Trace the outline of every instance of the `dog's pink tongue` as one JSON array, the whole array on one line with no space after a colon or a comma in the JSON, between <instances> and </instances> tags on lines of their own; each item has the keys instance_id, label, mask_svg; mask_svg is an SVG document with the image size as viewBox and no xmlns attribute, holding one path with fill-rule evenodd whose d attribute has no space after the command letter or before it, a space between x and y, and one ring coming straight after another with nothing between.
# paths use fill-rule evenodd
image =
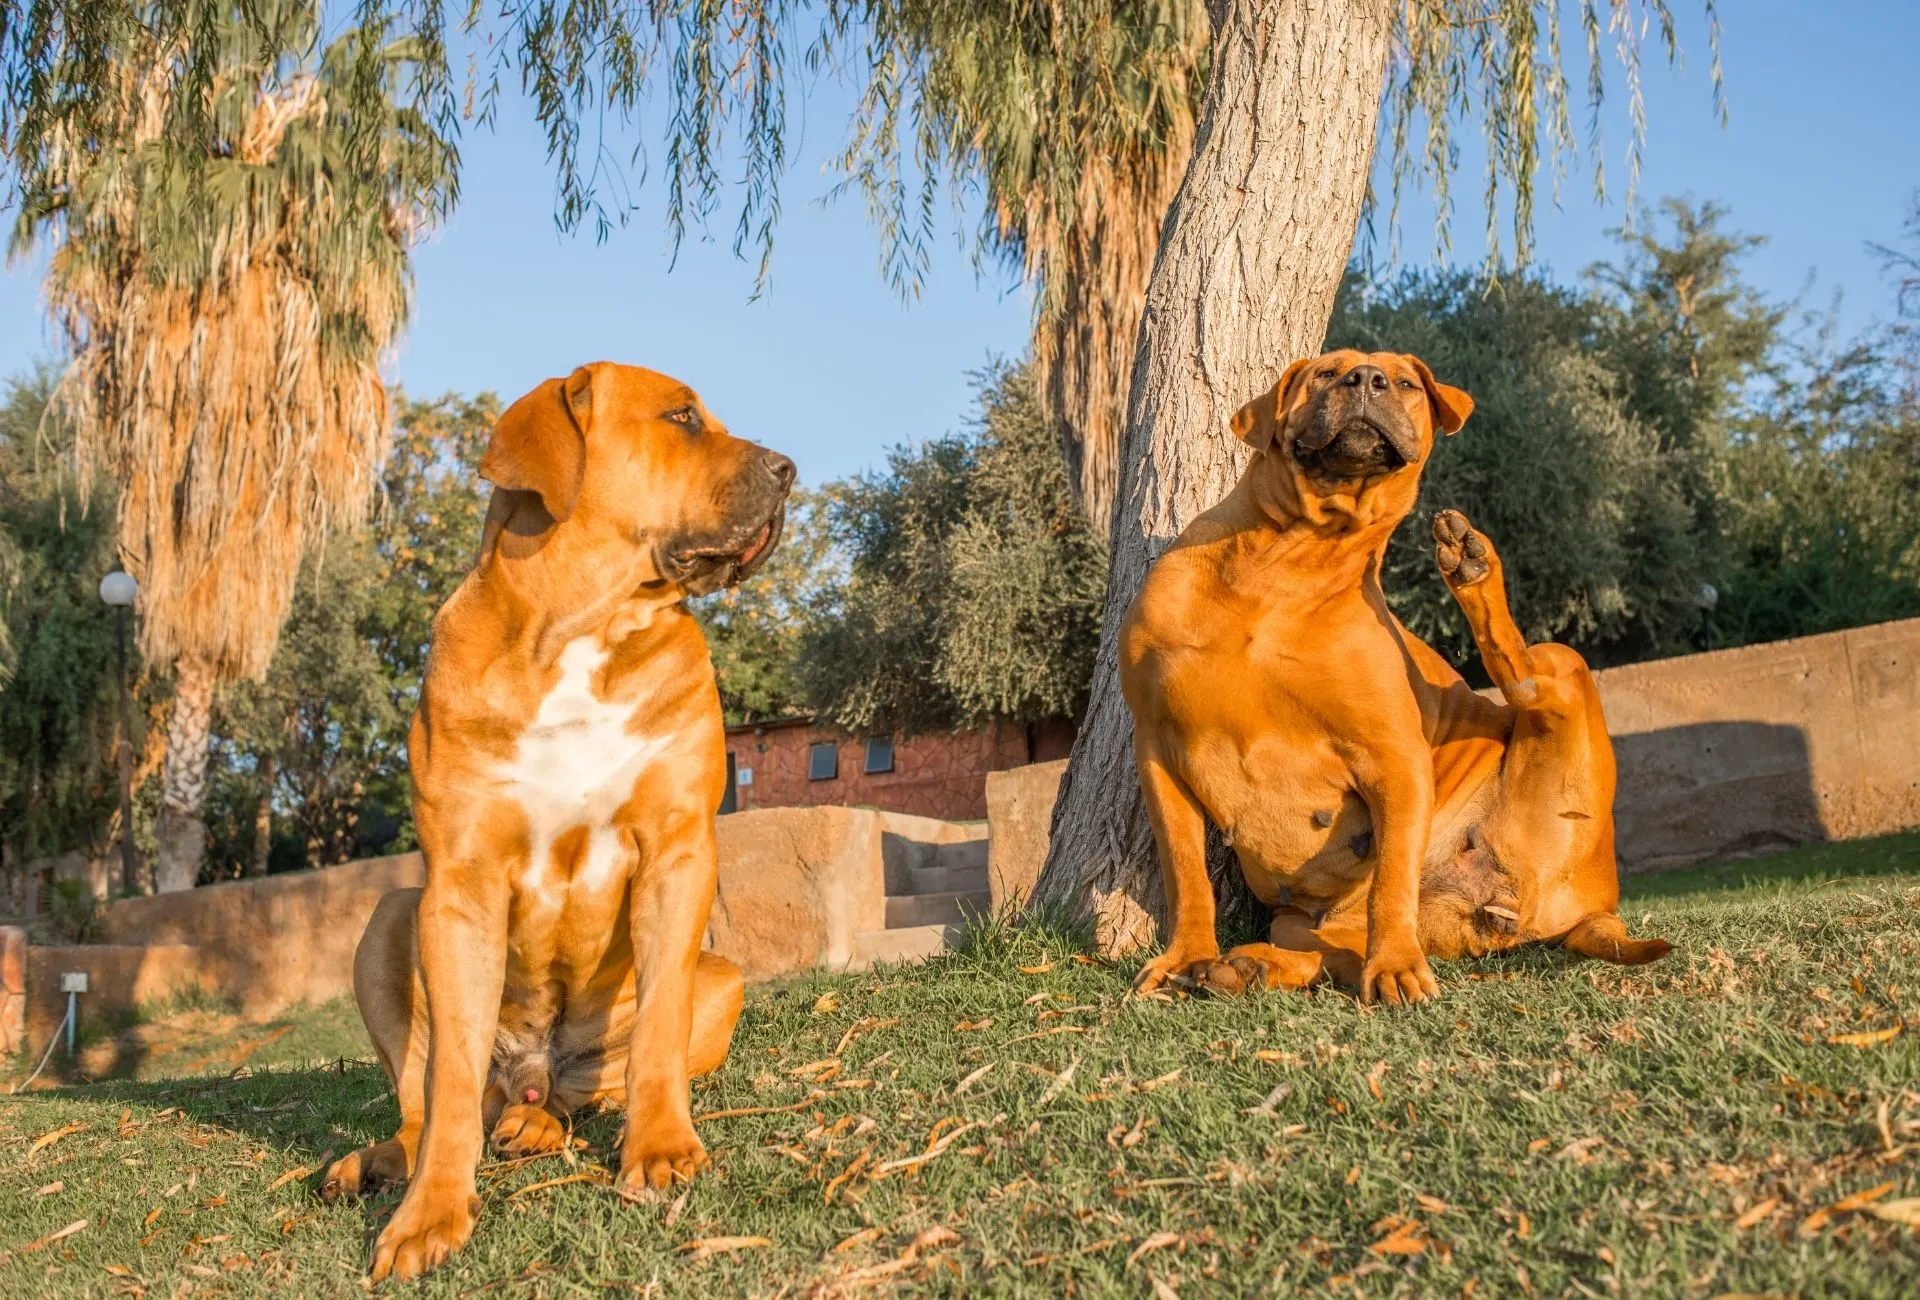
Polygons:
<instances>
[{"instance_id":1,"label":"dog's pink tongue","mask_svg":"<svg viewBox=\"0 0 1920 1300\"><path fill-rule=\"evenodd\" d=\"M525 1093L525 1101L530 1104L537 1103L540 1099L540 1093L538 1089L528 1088Z\"/></svg>"}]
</instances>

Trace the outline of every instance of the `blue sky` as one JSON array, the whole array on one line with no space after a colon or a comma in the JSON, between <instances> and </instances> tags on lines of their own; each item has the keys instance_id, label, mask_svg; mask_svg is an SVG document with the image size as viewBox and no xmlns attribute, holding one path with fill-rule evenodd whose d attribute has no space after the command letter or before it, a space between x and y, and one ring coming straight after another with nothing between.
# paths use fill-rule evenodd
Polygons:
<instances>
[{"instance_id":1,"label":"blue sky","mask_svg":"<svg viewBox=\"0 0 1920 1300\"><path fill-rule=\"evenodd\" d=\"M658 186L639 191L634 221L598 244L590 231L561 235L552 222L554 187L541 136L528 117L503 104L501 129L466 138L462 208L419 254L415 321L393 371L412 394L493 389L509 397L589 359L617 359L660 368L695 385L733 430L791 454L811 484L878 463L886 447L958 429L969 411L969 370L1024 349L1030 298L1003 272L980 278L952 228L919 300L903 304L881 277L876 239L856 201L822 207L821 161L841 141L845 94L829 83L806 104L799 161L787 178L769 292L750 302L755 267L730 255L731 214L717 218L714 243L685 245L671 269ZM1841 324L1851 332L1889 314L1889 296L1865 242L1892 240L1920 179L1920 85L1909 56L1920 44L1920 6L1909 0L1854 0L1817 6L1769 0L1722 3L1729 126L1721 130L1712 111L1705 33L1697 0L1671 0L1681 19L1686 69L1648 68L1643 201L1674 193L1727 204L1733 227L1771 238L1750 260L1752 278L1768 293L1823 308L1842 290ZM1624 218L1625 93L1613 67L1604 128L1611 201L1595 204L1585 160L1574 161L1557 210L1542 200L1536 230L1538 260L1565 277L1612 252L1606 231ZM13 371L53 348L39 306L37 259L0 273L0 371ZM1484 252L1476 154L1468 147L1456 185L1454 259L1475 262ZM1424 263L1432 254L1431 207L1416 197L1402 212L1402 261Z\"/></svg>"}]
</instances>

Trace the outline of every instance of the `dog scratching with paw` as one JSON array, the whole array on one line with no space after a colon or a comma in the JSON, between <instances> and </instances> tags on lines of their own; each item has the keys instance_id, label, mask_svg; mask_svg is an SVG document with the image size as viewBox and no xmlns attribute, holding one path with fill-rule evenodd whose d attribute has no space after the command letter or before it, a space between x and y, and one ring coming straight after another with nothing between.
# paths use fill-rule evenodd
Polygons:
<instances>
[{"instance_id":1,"label":"dog scratching with paw","mask_svg":"<svg viewBox=\"0 0 1920 1300\"><path fill-rule=\"evenodd\" d=\"M428 871L425 889L393 891L378 904L356 953L354 987L360 1012L400 1103L401 1127L392 1139L346 1156L329 1170L323 1196L353 1195L381 1182L408 1182L405 1198L376 1241L372 1277L414 1277L446 1260L473 1232L476 1170L484 1137L503 1155L530 1156L563 1149L572 1111L588 1104L626 1107L619 1177L622 1189L657 1190L692 1177L708 1160L690 1119L689 1078L720 1066L743 1001L741 972L701 946L717 884L714 818L726 784L722 713L705 640L683 601L747 577L778 544L795 466L785 457L731 436L686 385L650 371L601 362L543 384L501 415L480 471L494 486L477 564L436 617L424 689L408 742L415 820Z\"/></svg>"},{"instance_id":2,"label":"dog scratching with paw","mask_svg":"<svg viewBox=\"0 0 1920 1300\"><path fill-rule=\"evenodd\" d=\"M1500 561L1491 541L1456 510L1435 516L1436 558L1504 704L1477 695L1446 660L1400 625L1381 592L1381 559L1391 534L1412 509L1436 432L1458 433L1474 404L1413 356L1347 350L1293 363L1273 388L1236 413L1231 426L1254 453L1234 491L1195 521L1153 566L1121 629L1119 671L1136 724L1136 760L1166 885L1171 938L1135 981L1142 992L1170 982L1222 994L1335 980L1385 1003L1416 1003L1440 992L1426 958L1479 955L1541 941L1619 964L1642 964L1667 954L1665 941L1630 939L1619 917L1613 819L1615 765L1597 690L1585 661L1565 645L1525 644L1509 612ZM1204 852L1207 818L1228 835L1252 892L1274 911L1270 940L1220 952Z\"/></svg>"}]
</instances>

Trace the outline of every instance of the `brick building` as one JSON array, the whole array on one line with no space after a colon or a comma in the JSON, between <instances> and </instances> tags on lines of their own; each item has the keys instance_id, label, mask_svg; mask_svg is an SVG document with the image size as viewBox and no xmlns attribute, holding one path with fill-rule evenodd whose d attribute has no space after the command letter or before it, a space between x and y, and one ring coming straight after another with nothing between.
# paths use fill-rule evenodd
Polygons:
<instances>
[{"instance_id":1,"label":"brick building","mask_svg":"<svg viewBox=\"0 0 1920 1300\"><path fill-rule=\"evenodd\" d=\"M727 727L729 791L722 813L758 808L822 805L862 806L957 821L984 819L986 773L1067 756L1076 726L1065 719L1025 727L1003 723L981 731L861 737L800 717Z\"/></svg>"}]
</instances>

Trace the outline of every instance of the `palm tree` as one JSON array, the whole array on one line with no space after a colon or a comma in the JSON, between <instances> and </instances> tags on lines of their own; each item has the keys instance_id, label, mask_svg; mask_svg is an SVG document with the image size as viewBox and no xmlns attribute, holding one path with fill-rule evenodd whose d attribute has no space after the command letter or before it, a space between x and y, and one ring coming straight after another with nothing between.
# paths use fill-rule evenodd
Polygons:
<instances>
[{"instance_id":1,"label":"palm tree","mask_svg":"<svg viewBox=\"0 0 1920 1300\"><path fill-rule=\"evenodd\" d=\"M55 398L79 429L82 471L107 470L119 487L120 551L141 585L140 646L149 663L174 667L156 877L162 891L192 887L204 848L203 804L213 689L219 681L262 677L272 656L304 554L367 514L390 427L379 363L398 338L410 309L410 245L455 196L453 148L422 118L393 102L412 64L408 45L386 42L382 24L354 29L322 47L316 5L293 0L241 4L203 5L191 55L182 40L136 23L120 29L111 82L91 118L69 117L31 140L13 249L52 244L46 298L73 351Z\"/></svg>"}]
</instances>

